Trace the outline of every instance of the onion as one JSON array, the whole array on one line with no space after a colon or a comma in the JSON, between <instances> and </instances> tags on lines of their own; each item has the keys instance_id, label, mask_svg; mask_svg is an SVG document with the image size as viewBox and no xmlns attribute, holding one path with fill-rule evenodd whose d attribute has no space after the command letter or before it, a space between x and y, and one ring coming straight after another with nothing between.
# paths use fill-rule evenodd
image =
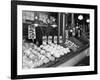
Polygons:
<instances>
[{"instance_id":1,"label":"onion","mask_svg":"<svg viewBox=\"0 0 100 80\"><path fill-rule=\"evenodd\" d=\"M52 61L56 60L55 59L55 57L51 56L50 59Z\"/></svg>"},{"instance_id":2,"label":"onion","mask_svg":"<svg viewBox=\"0 0 100 80\"><path fill-rule=\"evenodd\" d=\"M43 60L44 63L48 63L49 61L49 59L45 57Z\"/></svg>"},{"instance_id":3,"label":"onion","mask_svg":"<svg viewBox=\"0 0 100 80\"><path fill-rule=\"evenodd\" d=\"M41 54L45 54L45 50L41 50L40 52Z\"/></svg>"}]
</instances>

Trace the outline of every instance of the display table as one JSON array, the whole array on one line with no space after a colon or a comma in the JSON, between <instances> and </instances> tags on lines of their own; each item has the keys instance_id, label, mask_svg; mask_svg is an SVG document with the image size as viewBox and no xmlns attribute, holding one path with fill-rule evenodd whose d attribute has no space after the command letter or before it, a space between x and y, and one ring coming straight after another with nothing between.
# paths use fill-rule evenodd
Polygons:
<instances>
[{"instance_id":1,"label":"display table","mask_svg":"<svg viewBox=\"0 0 100 80\"><path fill-rule=\"evenodd\" d=\"M89 43L87 42L85 42L81 40L81 42L75 38L70 38L70 40L74 42L80 46L80 48L76 51L75 52L71 51L71 52L62 56L54 61L52 61L46 64L44 64L38 67L39 68L52 67L59 67L70 66L74 66L75 65L86 56L87 56L87 55L89 52L88 53L89 49ZM63 46L64 46L64 45L63 44Z\"/></svg>"},{"instance_id":2,"label":"display table","mask_svg":"<svg viewBox=\"0 0 100 80\"><path fill-rule=\"evenodd\" d=\"M89 48L86 49L78 54L76 55L72 58L66 61L57 67L63 67L70 66L74 66L75 65L83 59L89 55L87 55L88 53Z\"/></svg>"}]
</instances>

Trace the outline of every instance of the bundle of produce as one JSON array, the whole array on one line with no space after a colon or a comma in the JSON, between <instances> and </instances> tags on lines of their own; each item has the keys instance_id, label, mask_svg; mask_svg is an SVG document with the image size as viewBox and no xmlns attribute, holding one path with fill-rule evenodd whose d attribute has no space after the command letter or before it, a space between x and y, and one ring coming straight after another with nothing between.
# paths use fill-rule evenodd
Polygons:
<instances>
[{"instance_id":1,"label":"bundle of produce","mask_svg":"<svg viewBox=\"0 0 100 80\"><path fill-rule=\"evenodd\" d=\"M41 45L40 47L35 46L37 45L25 43L23 46L23 67L26 68L34 68L40 66L44 64L46 64L51 61L55 61L57 59L55 58L60 58L61 56L70 52L69 48L65 48L62 46L55 44L52 43L52 44Z\"/></svg>"},{"instance_id":2,"label":"bundle of produce","mask_svg":"<svg viewBox=\"0 0 100 80\"><path fill-rule=\"evenodd\" d=\"M77 45L73 42L69 40L66 40L65 43L66 47L68 47L69 48L75 52L79 47L78 45Z\"/></svg>"}]
</instances>

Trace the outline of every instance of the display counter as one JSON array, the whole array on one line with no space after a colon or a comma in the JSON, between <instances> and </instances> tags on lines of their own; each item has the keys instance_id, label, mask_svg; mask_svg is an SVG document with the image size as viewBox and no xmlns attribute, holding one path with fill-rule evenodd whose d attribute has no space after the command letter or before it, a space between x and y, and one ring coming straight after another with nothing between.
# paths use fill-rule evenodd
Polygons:
<instances>
[{"instance_id":1,"label":"display counter","mask_svg":"<svg viewBox=\"0 0 100 80\"><path fill-rule=\"evenodd\" d=\"M79 39L74 38L70 38L70 40L74 40L72 41L74 42L80 46L80 48L76 51L72 51L71 49L71 52L62 56L59 58L58 58L54 61L52 61L46 64L44 64L38 67L39 68L53 67L59 67L70 66L74 66L75 65L80 61L87 56L88 56L89 47L89 43L83 40L83 42L80 38L81 41L77 40ZM64 45L63 44L63 46L64 46Z\"/></svg>"}]
</instances>

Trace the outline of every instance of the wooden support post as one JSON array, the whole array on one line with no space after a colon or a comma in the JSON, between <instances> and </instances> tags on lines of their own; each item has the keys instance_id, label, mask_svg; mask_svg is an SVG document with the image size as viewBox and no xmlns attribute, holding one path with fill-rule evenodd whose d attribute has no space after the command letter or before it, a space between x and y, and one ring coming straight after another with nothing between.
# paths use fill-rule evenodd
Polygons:
<instances>
[{"instance_id":1,"label":"wooden support post","mask_svg":"<svg viewBox=\"0 0 100 80\"><path fill-rule=\"evenodd\" d=\"M71 16L71 27L74 28L75 26L74 17L74 13L72 13Z\"/></svg>"},{"instance_id":2,"label":"wooden support post","mask_svg":"<svg viewBox=\"0 0 100 80\"><path fill-rule=\"evenodd\" d=\"M63 37L62 38L64 44L65 41L65 17L66 19L64 12L63 14Z\"/></svg>"},{"instance_id":3,"label":"wooden support post","mask_svg":"<svg viewBox=\"0 0 100 80\"><path fill-rule=\"evenodd\" d=\"M59 41L60 31L60 21L61 13L58 13L58 35L57 42L59 45Z\"/></svg>"}]
</instances>

